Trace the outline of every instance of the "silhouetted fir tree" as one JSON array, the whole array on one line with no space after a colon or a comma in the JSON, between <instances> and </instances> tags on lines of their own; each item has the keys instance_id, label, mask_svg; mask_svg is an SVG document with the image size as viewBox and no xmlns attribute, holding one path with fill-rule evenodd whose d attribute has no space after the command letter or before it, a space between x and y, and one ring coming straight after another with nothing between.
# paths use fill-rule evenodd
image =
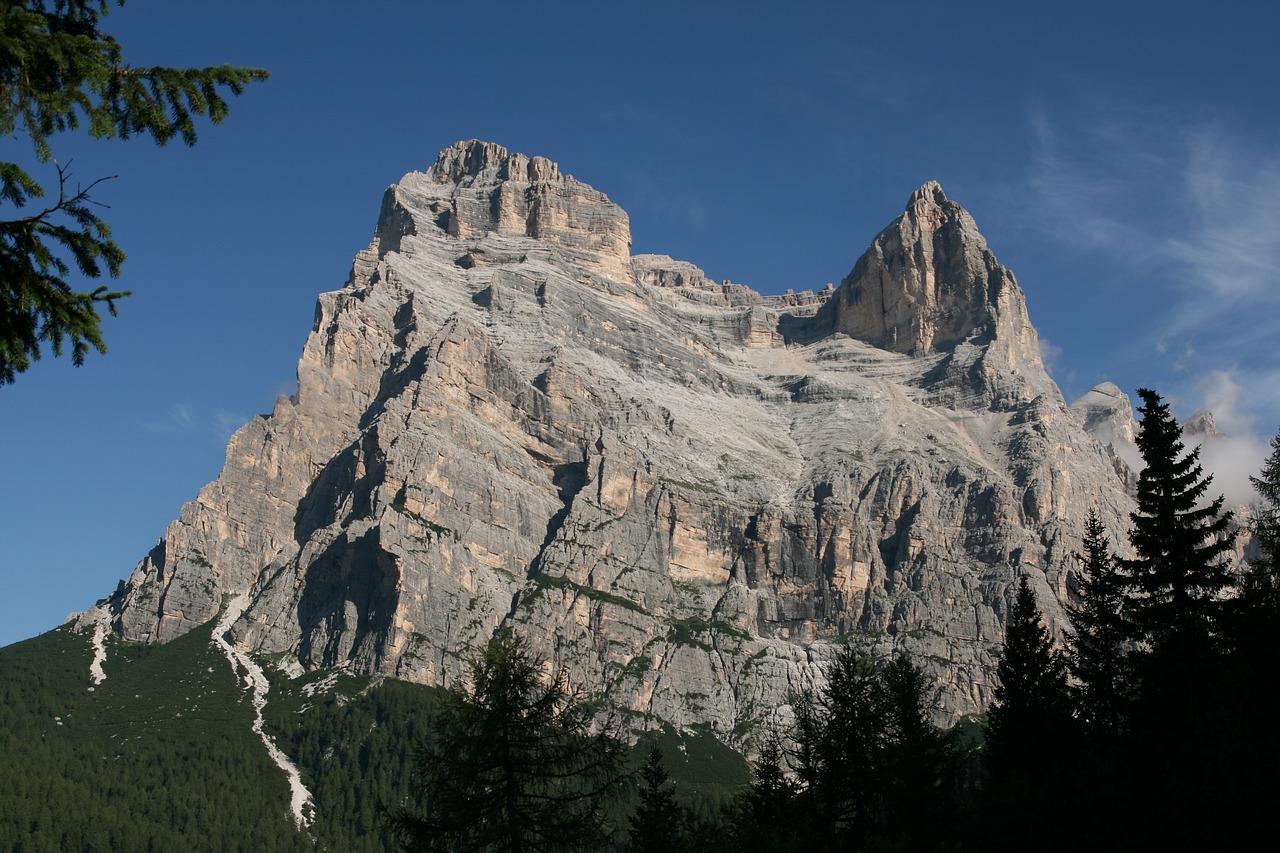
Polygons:
<instances>
[{"instance_id":1,"label":"silhouetted fir tree","mask_svg":"<svg viewBox=\"0 0 1280 853\"><path fill-rule=\"evenodd\" d=\"M542 663L515 633L504 628L468 664L471 686L450 689L431 738L422 746L417 762L417 784L412 803L391 816L391 829L398 847L408 851L497 851L598 850L611 835L604 809L627 793L630 780L622 744L604 733L590 734L591 715L577 694L570 690L563 669L546 681Z\"/></svg>"},{"instance_id":2,"label":"silhouetted fir tree","mask_svg":"<svg viewBox=\"0 0 1280 853\"><path fill-rule=\"evenodd\" d=\"M1245 608L1266 611L1280 610L1280 433L1270 441L1272 450L1258 476L1251 476L1250 481L1260 498L1253 520L1253 531L1258 549L1257 557L1248 564L1242 578L1240 599Z\"/></svg>"},{"instance_id":3,"label":"silhouetted fir tree","mask_svg":"<svg viewBox=\"0 0 1280 853\"><path fill-rule=\"evenodd\" d=\"M939 689L931 684L923 669L912 662L906 654L900 654L887 664L880 673L888 701L888 736L883 764L884 801L880 849L907 850L943 849L948 838L954 835L960 818L964 756L954 731L943 731L929 721L929 708L937 699Z\"/></svg>"},{"instance_id":4,"label":"silhouetted fir tree","mask_svg":"<svg viewBox=\"0 0 1280 853\"><path fill-rule=\"evenodd\" d=\"M1124 713L1124 703L1129 693L1126 646L1134 632L1126 617L1125 579L1120 573L1104 527L1092 509L1086 523L1077 589L1079 601L1066 607L1073 627L1068 636L1069 668L1077 683L1073 691L1078 716L1092 734L1113 738L1120 732Z\"/></svg>"},{"instance_id":5,"label":"silhouetted fir tree","mask_svg":"<svg viewBox=\"0 0 1280 853\"><path fill-rule=\"evenodd\" d=\"M1049 630L1042 624L1037 602L1026 576L1021 577L1006 627L1006 636L997 667L996 701L989 710L985 729L984 762L986 773L984 793L988 821L999 821L999 831L991 843L999 849L1055 848L1058 841L1065 841L1059 826L1057 835L1046 837L1046 830L1059 821L1064 797L1072 790L1068 760L1074 740L1066 661L1054 647Z\"/></svg>"},{"instance_id":6,"label":"silhouetted fir tree","mask_svg":"<svg viewBox=\"0 0 1280 853\"><path fill-rule=\"evenodd\" d=\"M685 848L683 836L683 812L673 796L669 776L663 765L660 748L654 743L647 756L646 762L640 773L641 783L638 792L639 803L630 820L630 849L644 853L674 853Z\"/></svg>"},{"instance_id":7,"label":"silhouetted fir tree","mask_svg":"<svg viewBox=\"0 0 1280 853\"><path fill-rule=\"evenodd\" d=\"M1230 826L1223 818L1234 806L1231 730L1239 724L1238 709L1230 708L1236 676L1229 673L1223 650L1231 641L1223 634L1235 580L1224 558L1234 548L1230 513L1222 512L1223 497L1205 501L1211 481L1198 464L1199 448L1185 452L1181 428L1157 393L1139 388L1141 425L1137 441L1145 466L1138 477L1138 509L1131 516L1130 540L1135 557L1117 561L1127 585L1126 615L1134 629L1135 650L1130 654L1136 696L1131 707L1131 735L1126 740L1131 788L1136 799L1132 806L1148 828L1148 842L1157 845L1217 846Z\"/></svg>"},{"instance_id":8,"label":"silhouetted fir tree","mask_svg":"<svg viewBox=\"0 0 1280 853\"><path fill-rule=\"evenodd\" d=\"M1276 797L1280 794L1280 731L1274 723L1274 700L1280 693L1280 612L1280 582L1277 578L1277 559L1280 554L1280 434L1271 440L1272 451L1258 476L1249 478L1261 499L1254 509L1253 528L1258 551L1242 571L1239 595L1226 603L1224 630L1227 651L1220 670L1220 714L1216 728L1226 733L1218 747L1225 754L1220 763L1232 769L1221 781L1227 823L1245 846L1248 838L1261 837L1271 831L1269 825Z\"/></svg>"},{"instance_id":9,"label":"silhouetted fir tree","mask_svg":"<svg viewBox=\"0 0 1280 853\"><path fill-rule=\"evenodd\" d=\"M1067 682L1067 667L1063 655L1054 648L1050 632L1042 623L1037 601L1025 575L1020 580L1006 629L1005 640L997 666L998 685L995 689L995 702L988 714L986 748L989 766L1000 774L1034 775L1039 762L1038 743L1046 734L1054 732L1070 717L1070 697Z\"/></svg>"},{"instance_id":10,"label":"silhouetted fir tree","mask_svg":"<svg viewBox=\"0 0 1280 853\"><path fill-rule=\"evenodd\" d=\"M801 721L802 748L811 765L802 769L802 777L808 777L807 805L811 812L810 823L824 823L831 839L843 843L874 832L881 819L883 785L882 774L884 754L889 736L890 704L875 662L859 655L853 648L845 647L840 649L827 673L827 686L810 708L818 718Z\"/></svg>"},{"instance_id":11,"label":"silhouetted fir tree","mask_svg":"<svg viewBox=\"0 0 1280 853\"><path fill-rule=\"evenodd\" d=\"M739 803L736 837L736 846L743 851L779 851L791 849L800 841L797 830L795 800L798 788L789 777L781 738L777 731L772 731L763 743L758 757L752 762L753 776L752 782Z\"/></svg>"},{"instance_id":12,"label":"silhouetted fir tree","mask_svg":"<svg viewBox=\"0 0 1280 853\"><path fill-rule=\"evenodd\" d=\"M800 849L818 843L819 839L832 839L837 823L837 815L828 802L827 771L824 746L826 716L819 694L810 688L792 696L790 704L795 718L792 742L784 752L785 765L794 773L794 795L791 806L792 825L787 836L789 844L780 849Z\"/></svg>"},{"instance_id":13,"label":"silhouetted fir tree","mask_svg":"<svg viewBox=\"0 0 1280 853\"><path fill-rule=\"evenodd\" d=\"M206 116L216 125L230 110L223 94L239 95L250 82L268 78L265 70L224 65L197 69L134 66L125 62L121 45L103 30L102 18L112 9L108 0L9 0L0 20L0 138L22 137L32 144L36 161L44 165L54 159L50 138L64 131L83 129L93 138L106 139L146 135L162 146L177 136L188 146L196 142L195 117ZM44 187L15 162L0 162L0 205L13 205L14 213L0 216L0 385L11 383L39 357L46 343L58 357L68 342L73 363L80 366L91 348L104 353L99 307L116 314L116 301L131 294L102 286L88 292L76 292L67 279L73 269L85 278L118 277L126 256L97 212L91 193L104 178L74 186L66 166L55 163L57 192L30 210L18 210L45 196Z\"/></svg>"},{"instance_id":14,"label":"silhouetted fir tree","mask_svg":"<svg viewBox=\"0 0 1280 853\"><path fill-rule=\"evenodd\" d=\"M904 654L884 664L844 647L827 670L827 684L820 692L806 691L791 700L796 722L794 745L788 753L795 780L788 778L780 739L769 740L756 763L756 779L746 800L743 850L897 850L940 849L956 839L967 763L955 734L941 731L929 721L930 706L938 694L921 669Z\"/></svg>"},{"instance_id":15,"label":"silhouetted fir tree","mask_svg":"<svg viewBox=\"0 0 1280 853\"><path fill-rule=\"evenodd\" d=\"M1145 465L1138 480L1138 510L1131 515L1132 527L1129 538L1136 556L1118 562L1132 593L1126 598L1128 614L1137 638L1157 653L1166 647L1184 653L1205 644L1218 628L1223 595L1234 583L1223 557L1232 550L1234 537L1229 531L1231 513L1222 511L1223 497L1203 502L1212 478L1203 474L1199 461L1199 447L1183 454L1182 429L1158 394L1148 389L1139 389L1141 422L1137 443Z\"/></svg>"},{"instance_id":16,"label":"silhouetted fir tree","mask_svg":"<svg viewBox=\"0 0 1280 853\"><path fill-rule=\"evenodd\" d=\"M1081 565L1076 588L1077 603L1065 605L1073 625L1067 637L1069 671L1075 680L1071 687L1075 714L1082 727L1080 749L1070 769L1080 775L1070 795L1079 813L1088 815L1088 820L1080 822L1071 836L1083 846L1097 844L1127 846L1121 839L1133 839L1132 816L1128 808L1130 787L1124 739L1134 697L1129 657L1134 631L1127 619L1126 582L1119 569L1105 529L1092 509L1086 521L1083 552L1077 555Z\"/></svg>"}]
</instances>

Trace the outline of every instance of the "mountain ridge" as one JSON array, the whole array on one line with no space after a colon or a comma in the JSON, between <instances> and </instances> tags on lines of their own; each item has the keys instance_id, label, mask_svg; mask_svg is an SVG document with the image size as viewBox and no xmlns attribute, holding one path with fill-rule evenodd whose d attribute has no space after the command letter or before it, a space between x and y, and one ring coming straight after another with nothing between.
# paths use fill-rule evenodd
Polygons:
<instances>
[{"instance_id":1,"label":"mountain ridge","mask_svg":"<svg viewBox=\"0 0 1280 853\"><path fill-rule=\"evenodd\" d=\"M298 369L298 391L231 438L224 471L185 507L164 538L105 603L113 629L128 640L163 643L211 619L227 597L247 595L248 605L229 630L237 649L292 658L305 670L339 665L438 686L458 677L466 651L502 624L514 625L579 684L625 712L678 725L710 724L724 737L741 737L786 708L792 691L818 680L836 643L854 643L877 655L911 651L944 688L939 715L954 717L986 706L1015 576L1029 575L1059 630L1085 514L1092 507L1117 530L1132 507L1115 456L1086 432L1044 370L1021 288L988 248L971 216L931 181L914 194L836 288L763 297L744 285L710 282L697 266L658 255L633 256L626 212L551 162L474 140L447 147L428 171L411 173L385 193L373 242L355 258L346 287L322 295Z\"/></svg>"}]
</instances>

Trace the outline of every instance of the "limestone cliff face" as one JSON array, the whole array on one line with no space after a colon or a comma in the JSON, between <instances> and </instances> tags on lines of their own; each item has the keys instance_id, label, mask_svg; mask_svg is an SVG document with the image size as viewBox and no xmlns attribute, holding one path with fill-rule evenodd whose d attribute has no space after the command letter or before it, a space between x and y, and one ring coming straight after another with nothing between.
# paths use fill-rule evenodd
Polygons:
<instances>
[{"instance_id":1,"label":"limestone cliff face","mask_svg":"<svg viewBox=\"0 0 1280 853\"><path fill-rule=\"evenodd\" d=\"M1132 494L1136 489L1137 479L1136 474L1143 466L1136 442L1139 429L1130 398L1113 383L1103 382L1070 405L1070 411L1087 433L1096 439L1110 454L1117 473Z\"/></svg>"},{"instance_id":2,"label":"limestone cliff face","mask_svg":"<svg viewBox=\"0 0 1280 853\"><path fill-rule=\"evenodd\" d=\"M1012 273L997 262L968 212L947 197L937 182L928 182L911 196L904 214L882 231L820 312L809 333L815 339L839 332L884 350L921 357L957 352L961 364L944 363L943 370L953 370L956 389L984 394L993 402L1007 396L1010 404L1047 389L1037 336L1028 318L1024 296ZM1026 376L1034 387L1017 388L1026 384L1019 376Z\"/></svg>"},{"instance_id":3,"label":"limestone cliff face","mask_svg":"<svg viewBox=\"0 0 1280 853\"><path fill-rule=\"evenodd\" d=\"M412 173L387 192L372 244L356 258L347 287L322 296L298 369L298 393L235 433L222 474L200 492L109 601L116 630L131 640L166 641L212 618L227 596L249 591L251 602L231 630L239 647L290 657L309 668L350 664L363 671L443 685L458 677L469 648L511 623L586 689L625 711L682 725L705 721L727 736L742 735L816 680L839 642L880 654L910 650L944 686L942 715L977 710L988 702L1015 577L1027 574L1055 625L1089 508L1119 528L1131 506L1110 456L1078 423L1043 370L1017 281L995 261L968 215L931 183L911 197L906 213L880 235L839 289L765 297L742 285L712 283L695 266L660 256L631 256L627 217L603 195L561 173L555 164L475 141L451 146L426 173Z\"/></svg>"}]
</instances>

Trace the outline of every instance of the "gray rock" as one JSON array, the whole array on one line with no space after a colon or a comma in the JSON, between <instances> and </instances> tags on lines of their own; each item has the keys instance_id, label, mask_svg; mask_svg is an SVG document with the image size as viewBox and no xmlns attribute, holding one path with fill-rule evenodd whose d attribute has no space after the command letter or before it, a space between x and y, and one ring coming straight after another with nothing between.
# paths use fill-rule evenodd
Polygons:
<instances>
[{"instance_id":1,"label":"gray rock","mask_svg":"<svg viewBox=\"0 0 1280 853\"><path fill-rule=\"evenodd\" d=\"M1132 505L1109 451L1089 434L1044 371L1018 282L992 255L969 215L931 182L920 189L839 286L766 298L740 284L710 282L694 265L655 255L631 256L627 216L602 194L561 173L555 164L476 141L458 143L387 191L372 244L357 256L346 287L323 295L298 368L298 392L234 434L222 474L199 493L109 601L115 629L131 641L167 641L214 617L227 597L249 590L251 602L231 630L238 647L292 657L308 668L339 666L434 684L453 683L471 647L511 623L582 686L645 725L709 723L726 738L742 738L785 706L794 691L821 681L824 664L846 642L878 655L910 651L943 686L940 719L986 707L1016 577L1028 575L1056 632L1089 509L1119 531Z\"/></svg>"},{"instance_id":2,"label":"gray rock","mask_svg":"<svg viewBox=\"0 0 1280 853\"><path fill-rule=\"evenodd\" d=\"M1070 409L1073 415L1086 432L1106 448L1112 457L1117 472L1131 493L1136 487L1136 474L1144 467L1136 443L1139 427L1130 398L1113 383L1106 382L1096 386L1083 396L1071 404Z\"/></svg>"}]
</instances>

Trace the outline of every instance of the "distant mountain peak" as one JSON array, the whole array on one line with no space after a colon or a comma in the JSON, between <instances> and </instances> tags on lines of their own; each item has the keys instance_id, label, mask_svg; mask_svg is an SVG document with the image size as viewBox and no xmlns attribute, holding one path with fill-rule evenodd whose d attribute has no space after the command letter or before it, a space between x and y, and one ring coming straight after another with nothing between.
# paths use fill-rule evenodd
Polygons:
<instances>
[{"instance_id":1,"label":"distant mountain peak","mask_svg":"<svg viewBox=\"0 0 1280 853\"><path fill-rule=\"evenodd\" d=\"M1185 434L1209 439L1217 438L1222 436L1216 425L1216 420L1212 411L1205 409L1197 411L1187 419L1183 425Z\"/></svg>"}]
</instances>

